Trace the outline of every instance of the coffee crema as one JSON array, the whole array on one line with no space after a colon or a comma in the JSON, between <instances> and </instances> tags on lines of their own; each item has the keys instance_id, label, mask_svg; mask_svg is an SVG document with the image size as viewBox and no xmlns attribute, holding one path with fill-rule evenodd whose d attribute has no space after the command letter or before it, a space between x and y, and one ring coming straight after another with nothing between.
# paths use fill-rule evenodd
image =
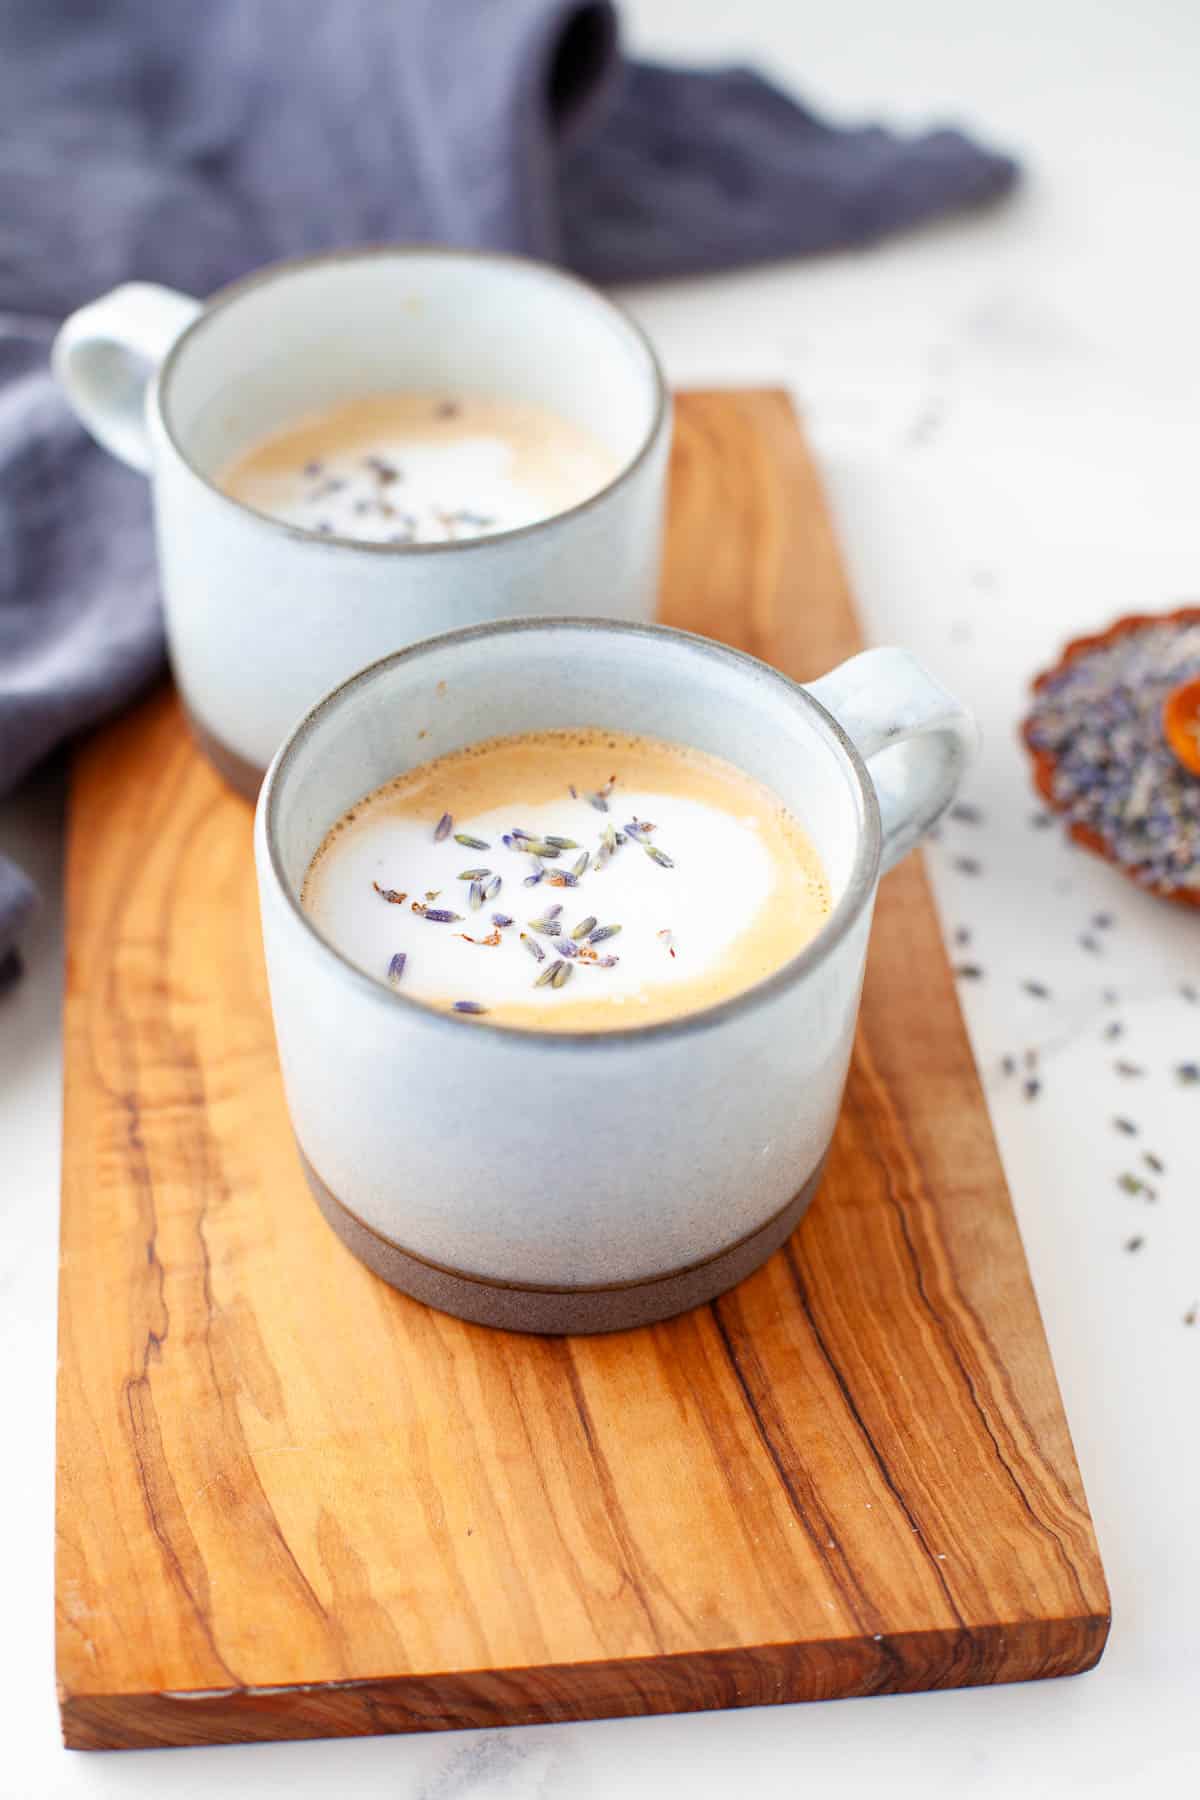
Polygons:
<instances>
[{"instance_id":1,"label":"coffee crema","mask_svg":"<svg viewBox=\"0 0 1200 1800\"><path fill-rule=\"evenodd\" d=\"M339 951L364 971L437 1009L531 1029L571 1032L626 1029L693 1013L748 989L793 958L818 933L831 911L829 884L819 858L801 827L770 789L715 755L653 738L588 727L493 738L418 766L363 798L327 834L310 865L300 899L312 922Z\"/></svg>"},{"instance_id":2,"label":"coffee crema","mask_svg":"<svg viewBox=\"0 0 1200 1800\"><path fill-rule=\"evenodd\" d=\"M554 412L533 405L481 397L407 393L360 396L321 413L308 415L243 450L217 477L221 490L255 510L322 536L396 545L466 541L525 526L567 510L612 482L620 462L594 434Z\"/></svg>"}]
</instances>

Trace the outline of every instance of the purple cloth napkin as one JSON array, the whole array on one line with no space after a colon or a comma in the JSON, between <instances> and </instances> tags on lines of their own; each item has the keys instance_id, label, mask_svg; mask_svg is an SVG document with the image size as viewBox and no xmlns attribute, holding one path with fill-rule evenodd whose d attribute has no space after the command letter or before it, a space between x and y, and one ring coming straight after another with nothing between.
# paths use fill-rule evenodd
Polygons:
<instances>
[{"instance_id":1,"label":"purple cloth napkin","mask_svg":"<svg viewBox=\"0 0 1200 1800\"><path fill-rule=\"evenodd\" d=\"M89 443L52 385L45 357L55 325L71 309L125 278L156 280L202 295L261 263L287 255L370 240L420 240L509 249L563 262L602 282L677 275L853 244L1007 191L1016 165L950 129L904 139L884 130L834 128L748 70L693 72L628 62L620 56L615 8L589 0L209 0L200 7L131 0L0 0L0 794L63 739L122 705L160 668L163 646L145 483ZM32 902L28 881L0 856L0 964Z\"/></svg>"}]
</instances>

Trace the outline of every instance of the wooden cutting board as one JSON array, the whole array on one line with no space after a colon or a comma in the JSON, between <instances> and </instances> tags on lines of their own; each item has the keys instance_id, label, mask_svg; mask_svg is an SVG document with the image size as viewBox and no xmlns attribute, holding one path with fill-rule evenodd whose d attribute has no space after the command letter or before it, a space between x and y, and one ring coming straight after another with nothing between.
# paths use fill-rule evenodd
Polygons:
<instances>
[{"instance_id":1,"label":"wooden cutting board","mask_svg":"<svg viewBox=\"0 0 1200 1800\"><path fill-rule=\"evenodd\" d=\"M499 1725L869 1694L1070 1674L1097 1662L1109 1627L1105 1581L1030 1281L920 862L913 858L882 885L855 1064L822 1192L789 1246L728 1297L664 1326L603 1339L508 1337L430 1312L379 1283L330 1233L307 1196L284 1113L260 952L248 806L224 789L195 752L166 690L92 740L78 758L71 803L58 1437L57 1662L65 1742L76 1747L149 1746ZM786 398L769 393L688 394L680 398L662 615L810 678L860 642L818 482Z\"/></svg>"}]
</instances>

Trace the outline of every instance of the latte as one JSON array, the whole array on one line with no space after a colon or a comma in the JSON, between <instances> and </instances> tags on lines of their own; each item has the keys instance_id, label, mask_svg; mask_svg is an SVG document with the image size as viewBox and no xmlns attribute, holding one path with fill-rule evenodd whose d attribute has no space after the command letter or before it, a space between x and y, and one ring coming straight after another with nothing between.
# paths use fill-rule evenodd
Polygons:
<instances>
[{"instance_id":1,"label":"latte","mask_svg":"<svg viewBox=\"0 0 1200 1800\"><path fill-rule=\"evenodd\" d=\"M566 511L610 483L620 462L597 437L564 417L533 405L476 397L402 393L365 396L303 419L249 447L217 477L222 490L253 509L321 536L392 545L456 542L511 530Z\"/></svg>"},{"instance_id":2,"label":"latte","mask_svg":"<svg viewBox=\"0 0 1200 1800\"><path fill-rule=\"evenodd\" d=\"M753 986L795 956L819 931L831 908L828 881L806 833L770 790L723 760L679 744L595 728L494 738L412 769L360 801L328 833L309 868L301 902L321 934L358 967L432 1007L520 1027L571 1032L621 1029L697 1012Z\"/></svg>"}]
</instances>

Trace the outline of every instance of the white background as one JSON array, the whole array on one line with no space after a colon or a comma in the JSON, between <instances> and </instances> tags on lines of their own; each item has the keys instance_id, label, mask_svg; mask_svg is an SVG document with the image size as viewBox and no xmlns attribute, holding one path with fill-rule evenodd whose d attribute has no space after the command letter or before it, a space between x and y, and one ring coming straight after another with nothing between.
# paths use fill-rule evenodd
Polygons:
<instances>
[{"instance_id":1,"label":"white background","mask_svg":"<svg viewBox=\"0 0 1200 1800\"><path fill-rule=\"evenodd\" d=\"M813 1706L455 1736L99 1756L59 1749L52 1671L52 1457L60 1058L59 809L52 775L0 810L0 843L35 872L47 897L20 988L0 1004L0 1273L6 1409L4 1625L0 1637L3 1796L310 1796L330 1791L407 1800L638 1800L674 1785L699 1796L876 1795L1184 1797L1200 1792L1200 1328L1183 1320L1200 1295L1200 1090L1178 1086L1171 1065L1200 1057L1200 1014L1175 989L1200 977L1200 919L1161 908L1027 821L1033 803L1014 736L1027 680L1072 632L1200 594L1197 395L1200 12L1190 0L1014 0L983 6L955 1L641 0L625 8L637 47L674 59L744 58L768 67L820 107L912 125L956 116L1024 157L1029 179L1013 202L870 252L629 294L677 378L782 378L795 389L823 458L864 616L874 640L905 641L980 710L988 741L969 788L985 823L950 828L930 856L947 933L966 925L985 976L963 994L1105 1558L1115 1606L1111 1645L1098 1672L1074 1681ZM1146 1146L1168 1164L1153 1207L1115 1186ZM999 1062L1032 1046L1042 1053L1044 1091L1030 1103ZM1076 942L1095 909L1116 914L1100 960ZM1140 1140L1119 1138L1108 1122L1119 1111L1142 1124ZM1111 1066L1117 1052L1146 1067L1146 1076L1122 1081ZM974 881L952 867L963 852L985 865ZM1112 1016L1127 1028L1118 1046L1099 1035ZM1044 981L1050 1000L1025 995L1023 979Z\"/></svg>"}]
</instances>

